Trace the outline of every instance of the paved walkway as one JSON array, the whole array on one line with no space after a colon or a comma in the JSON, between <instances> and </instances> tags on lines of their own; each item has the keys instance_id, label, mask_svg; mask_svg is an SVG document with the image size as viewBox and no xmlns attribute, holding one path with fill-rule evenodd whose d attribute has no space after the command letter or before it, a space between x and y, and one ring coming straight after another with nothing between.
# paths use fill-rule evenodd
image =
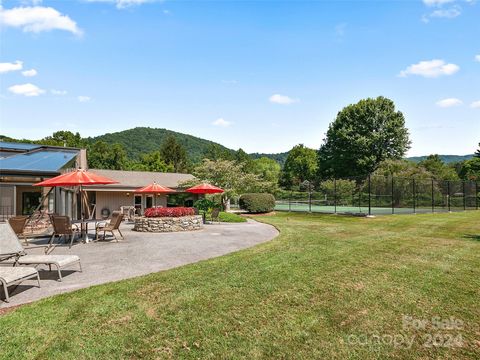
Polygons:
<instances>
[{"instance_id":1,"label":"paved walkway","mask_svg":"<svg viewBox=\"0 0 480 360\"><path fill-rule=\"evenodd\" d=\"M34 287L35 282L28 280L19 285L11 294L10 303L3 302L3 290L0 302L0 308L18 305L36 300L56 294L67 292L95 285L152 273L219 256L255 245L272 239L278 235L278 231L272 226L249 220L248 223L224 224L209 224L202 230L191 232L165 233L139 233L131 230L132 226L127 224L120 227L126 240L118 242L105 242L101 241L87 244L76 244L70 249L66 246L58 246L52 254L75 254L81 257L83 272L78 272L75 266L62 272L64 276L62 282L58 282L56 271L48 272L48 267L39 266L42 288ZM27 249L27 254L42 254L42 249Z\"/></svg>"}]
</instances>

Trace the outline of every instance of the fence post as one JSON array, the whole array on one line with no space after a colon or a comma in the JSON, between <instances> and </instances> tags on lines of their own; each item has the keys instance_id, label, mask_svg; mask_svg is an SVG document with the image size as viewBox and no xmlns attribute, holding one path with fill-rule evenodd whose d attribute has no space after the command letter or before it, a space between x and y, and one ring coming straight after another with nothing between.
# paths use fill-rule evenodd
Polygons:
<instances>
[{"instance_id":1,"label":"fence post","mask_svg":"<svg viewBox=\"0 0 480 360\"><path fill-rule=\"evenodd\" d=\"M291 203L293 191L291 189L288 203L289 205L289 212L291 212Z\"/></svg>"},{"instance_id":2,"label":"fence post","mask_svg":"<svg viewBox=\"0 0 480 360\"><path fill-rule=\"evenodd\" d=\"M311 204L312 198L311 193L312 195L311 191L311 187L309 182L308 186L309 202L309 212L313 212L311 210Z\"/></svg>"},{"instance_id":3,"label":"fence post","mask_svg":"<svg viewBox=\"0 0 480 360\"><path fill-rule=\"evenodd\" d=\"M475 198L476 210L480 209L479 208L479 197L478 195L479 191L478 186L478 182L475 182Z\"/></svg>"},{"instance_id":4,"label":"fence post","mask_svg":"<svg viewBox=\"0 0 480 360\"><path fill-rule=\"evenodd\" d=\"M432 213L434 213L434 205L435 207L434 202L434 180L432 177L431 182L431 201L432 209Z\"/></svg>"},{"instance_id":5,"label":"fence post","mask_svg":"<svg viewBox=\"0 0 480 360\"><path fill-rule=\"evenodd\" d=\"M451 181L447 180L447 201L448 211L449 213L451 209L450 202L450 182Z\"/></svg>"},{"instance_id":6,"label":"fence post","mask_svg":"<svg viewBox=\"0 0 480 360\"><path fill-rule=\"evenodd\" d=\"M463 203L464 211L466 211L466 195L465 191L466 193L465 181L462 182L463 190Z\"/></svg>"},{"instance_id":7,"label":"fence post","mask_svg":"<svg viewBox=\"0 0 480 360\"><path fill-rule=\"evenodd\" d=\"M412 188L413 196L413 212L415 215L416 211L416 191L415 182L415 178L413 178L412 180L412 184L413 190Z\"/></svg>"},{"instance_id":8,"label":"fence post","mask_svg":"<svg viewBox=\"0 0 480 360\"><path fill-rule=\"evenodd\" d=\"M369 173L368 180L368 214L370 217L371 213L371 176Z\"/></svg>"},{"instance_id":9,"label":"fence post","mask_svg":"<svg viewBox=\"0 0 480 360\"><path fill-rule=\"evenodd\" d=\"M334 212L336 215L337 211L337 188L336 177L334 180Z\"/></svg>"},{"instance_id":10,"label":"fence post","mask_svg":"<svg viewBox=\"0 0 480 360\"><path fill-rule=\"evenodd\" d=\"M392 175L391 184L391 202L392 210L392 214L394 214L394 178Z\"/></svg>"}]
</instances>

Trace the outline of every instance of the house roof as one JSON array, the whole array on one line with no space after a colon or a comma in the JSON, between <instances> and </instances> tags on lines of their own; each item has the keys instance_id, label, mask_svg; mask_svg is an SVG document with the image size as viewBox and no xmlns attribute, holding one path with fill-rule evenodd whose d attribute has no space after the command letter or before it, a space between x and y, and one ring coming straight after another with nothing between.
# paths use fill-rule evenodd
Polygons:
<instances>
[{"instance_id":1,"label":"house roof","mask_svg":"<svg viewBox=\"0 0 480 360\"><path fill-rule=\"evenodd\" d=\"M36 150L13 154L7 157L0 158L0 172L5 173L19 172L24 173L24 172L47 173L57 173L78 155L78 150L51 149L44 147L40 147Z\"/></svg>"},{"instance_id":2,"label":"house roof","mask_svg":"<svg viewBox=\"0 0 480 360\"><path fill-rule=\"evenodd\" d=\"M110 178L119 182L118 184L95 186L89 186L87 190L132 190L146 186L154 182L158 184L172 188L178 188L181 183L195 178L192 174L172 173L151 172L135 171L110 170L100 169L88 169L92 172L105 177Z\"/></svg>"},{"instance_id":3,"label":"house roof","mask_svg":"<svg viewBox=\"0 0 480 360\"><path fill-rule=\"evenodd\" d=\"M30 150L41 147L42 146L37 144L23 143L17 143L0 141L0 150L7 150L16 151L14 150L21 151L25 151Z\"/></svg>"}]
</instances>

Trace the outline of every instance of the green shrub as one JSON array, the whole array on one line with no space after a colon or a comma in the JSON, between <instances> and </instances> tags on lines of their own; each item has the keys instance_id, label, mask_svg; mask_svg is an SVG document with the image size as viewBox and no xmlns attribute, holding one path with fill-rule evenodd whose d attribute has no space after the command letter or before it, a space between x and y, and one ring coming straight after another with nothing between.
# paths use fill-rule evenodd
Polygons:
<instances>
[{"instance_id":1,"label":"green shrub","mask_svg":"<svg viewBox=\"0 0 480 360\"><path fill-rule=\"evenodd\" d=\"M266 193L250 193L246 194L242 194L239 200L239 205L241 209L248 211L250 213L264 213L273 211L275 204L275 199L273 195Z\"/></svg>"}]
</instances>

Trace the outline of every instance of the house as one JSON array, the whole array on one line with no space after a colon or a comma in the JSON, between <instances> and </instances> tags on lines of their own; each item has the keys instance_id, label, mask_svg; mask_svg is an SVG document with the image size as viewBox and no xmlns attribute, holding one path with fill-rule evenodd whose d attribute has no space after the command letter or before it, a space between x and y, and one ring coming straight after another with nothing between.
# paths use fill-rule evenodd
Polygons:
<instances>
[{"instance_id":1,"label":"house","mask_svg":"<svg viewBox=\"0 0 480 360\"><path fill-rule=\"evenodd\" d=\"M134 206L137 214L142 214L145 208L156 206L192 206L194 201L198 199L198 195L184 192L181 188L181 184L187 181L194 179L193 175L178 173L167 173L135 171L110 170L98 169L88 169L94 173L118 181L118 184L91 186L85 187L90 202L95 208L95 217L100 218L108 216L112 211L120 209L121 206ZM136 190L154 182L170 188L176 192L169 194L145 194L135 193Z\"/></svg>"},{"instance_id":2,"label":"house","mask_svg":"<svg viewBox=\"0 0 480 360\"><path fill-rule=\"evenodd\" d=\"M33 186L33 184L78 168L88 168L86 149L18 143L0 142L0 222L16 215L31 215L44 198L43 208L49 212L76 218L80 217L80 200L75 188L63 187L57 187L53 189ZM106 217L123 206L134 206L137 214L142 214L145 208L156 206L192 206L198 195L186 193L180 188L181 184L195 177L189 174L110 170L96 169L88 169L94 173L116 180L117 184L108 185L84 186L91 209L95 209L94 218L102 218ZM171 194L136 194L135 190L155 182L176 191Z\"/></svg>"},{"instance_id":3,"label":"house","mask_svg":"<svg viewBox=\"0 0 480 360\"><path fill-rule=\"evenodd\" d=\"M46 204L48 211L71 216L76 214L74 195L73 189L58 188L48 193L49 189L31 186L35 183L58 175L71 169L82 167L86 162L86 151L76 148L38 145L34 144L0 142L0 221L15 215L27 215L32 213L40 203L42 196L48 194L48 200Z\"/></svg>"}]
</instances>

